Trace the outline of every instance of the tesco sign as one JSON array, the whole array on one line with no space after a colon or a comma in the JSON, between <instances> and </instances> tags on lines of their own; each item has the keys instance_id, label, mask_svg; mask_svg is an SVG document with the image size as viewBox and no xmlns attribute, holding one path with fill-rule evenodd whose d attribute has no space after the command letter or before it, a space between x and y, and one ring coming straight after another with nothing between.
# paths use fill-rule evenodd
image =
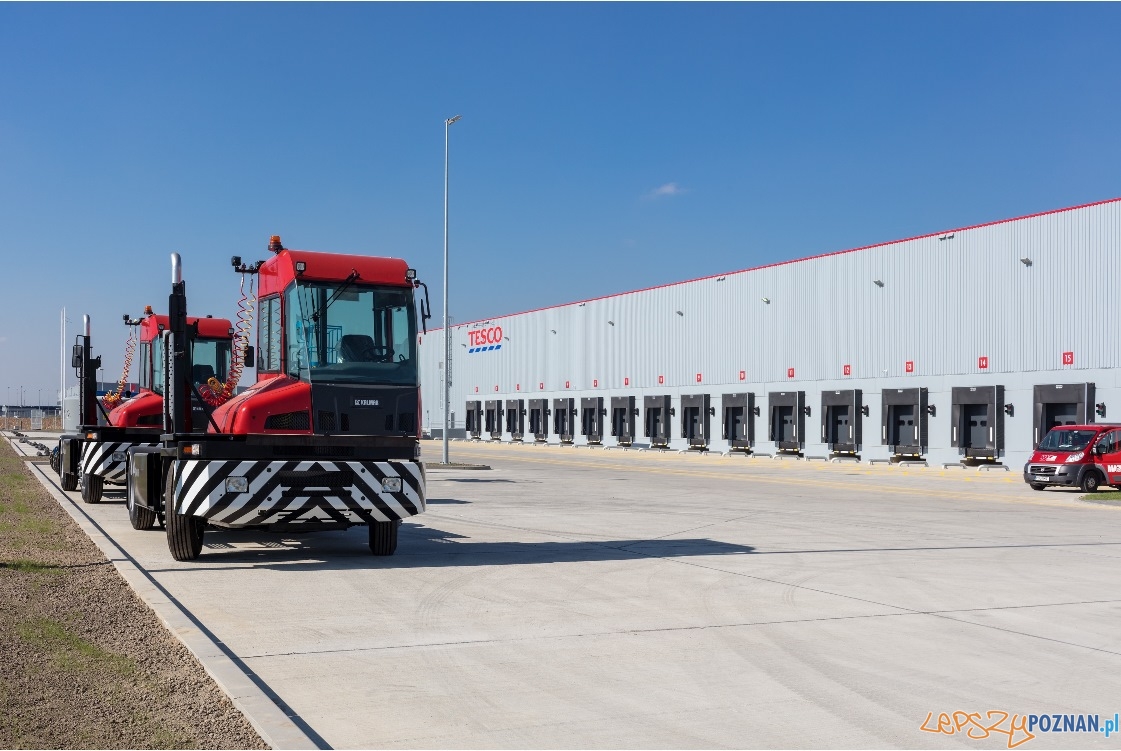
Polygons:
<instances>
[{"instance_id":1,"label":"tesco sign","mask_svg":"<svg viewBox=\"0 0 1121 751\"><path fill-rule=\"evenodd\" d=\"M472 330L468 332L469 339L472 346L479 346L487 344L496 344L501 342L503 338L503 329L499 326L495 326L489 328Z\"/></svg>"}]
</instances>

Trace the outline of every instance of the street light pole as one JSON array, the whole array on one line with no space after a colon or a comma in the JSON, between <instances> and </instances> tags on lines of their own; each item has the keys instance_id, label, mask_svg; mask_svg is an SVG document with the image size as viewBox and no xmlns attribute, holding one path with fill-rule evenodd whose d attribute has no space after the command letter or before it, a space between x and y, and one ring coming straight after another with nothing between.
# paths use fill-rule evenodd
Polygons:
<instances>
[{"instance_id":1,"label":"street light pole","mask_svg":"<svg viewBox=\"0 0 1121 751\"><path fill-rule=\"evenodd\" d=\"M449 159L449 138L450 126L460 119L462 115L458 115L445 120L445 170L444 193L444 245L443 302L444 357L444 408L442 460L445 465L449 463L449 438L450 422L449 418L450 402L450 373L451 339L449 327L448 292L448 211Z\"/></svg>"}]
</instances>

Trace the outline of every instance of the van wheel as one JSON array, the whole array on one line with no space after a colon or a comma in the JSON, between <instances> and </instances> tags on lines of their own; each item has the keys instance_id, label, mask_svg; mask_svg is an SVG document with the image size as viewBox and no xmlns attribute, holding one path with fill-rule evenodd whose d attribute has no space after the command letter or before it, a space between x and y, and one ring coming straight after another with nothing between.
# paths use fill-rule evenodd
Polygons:
<instances>
[{"instance_id":1,"label":"van wheel","mask_svg":"<svg viewBox=\"0 0 1121 751\"><path fill-rule=\"evenodd\" d=\"M398 530L401 523L400 519L387 522L374 521L369 524L369 544L372 554L378 556L386 556L393 555L397 546Z\"/></svg>"},{"instance_id":2,"label":"van wheel","mask_svg":"<svg viewBox=\"0 0 1121 751\"><path fill-rule=\"evenodd\" d=\"M99 503L102 497L103 491L103 479L100 475L84 474L81 479L81 497L83 502L91 504Z\"/></svg>"},{"instance_id":3,"label":"van wheel","mask_svg":"<svg viewBox=\"0 0 1121 751\"><path fill-rule=\"evenodd\" d=\"M1046 487L1045 484L1037 483L1029 483L1032 490L1038 491L1042 491Z\"/></svg>"},{"instance_id":4,"label":"van wheel","mask_svg":"<svg viewBox=\"0 0 1121 751\"><path fill-rule=\"evenodd\" d=\"M165 484L164 498L165 524L169 549L174 559L178 561L196 560L201 554L205 525L205 520L199 517L177 513L174 502L174 472L169 472Z\"/></svg>"},{"instance_id":5,"label":"van wheel","mask_svg":"<svg viewBox=\"0 0 1121 751\"><path fill-rule=\"evenodd\" d=\"M1084 475L1080 485L1081 489L1087 493L1093 493L1098 490L1100 483L1100 479L1096 471L1088 470Z\"/></svg>"}]
</instances>

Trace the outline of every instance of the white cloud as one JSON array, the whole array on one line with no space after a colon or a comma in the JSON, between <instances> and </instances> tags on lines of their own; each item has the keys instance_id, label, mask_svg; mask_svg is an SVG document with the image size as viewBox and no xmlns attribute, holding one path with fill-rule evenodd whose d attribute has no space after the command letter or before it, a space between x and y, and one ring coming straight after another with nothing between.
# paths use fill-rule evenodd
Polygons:
<instances>
[{"instance_id":1,"label":"white cloud","mask_svg":"<svg viewBox=\"0 0 1121 751\"><path fill-rule=\"evenodd\" d=\"M654 199L677 196L686 192L686 189L681 187L675 182L669 182L649 192L646 197L649 199Z\"/></svg>"}]
</instances>

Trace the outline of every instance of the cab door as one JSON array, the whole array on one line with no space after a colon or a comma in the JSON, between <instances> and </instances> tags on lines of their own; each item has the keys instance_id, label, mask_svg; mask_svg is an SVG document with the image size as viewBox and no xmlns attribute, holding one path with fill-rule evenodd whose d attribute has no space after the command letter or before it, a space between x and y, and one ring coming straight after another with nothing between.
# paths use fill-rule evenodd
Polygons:
<instances>
[{"instance_id":1,"label":"cab door","mask_svg":"<svg viewBox=\"0 0 1121 751\"><path fill-rule=\"evenodd\" d=\"M1121 488L1121 430L1111 430L1100 437L1094 449L1094 460L1107 478L1105 484Z\"/></svg>"}]
</instances>

